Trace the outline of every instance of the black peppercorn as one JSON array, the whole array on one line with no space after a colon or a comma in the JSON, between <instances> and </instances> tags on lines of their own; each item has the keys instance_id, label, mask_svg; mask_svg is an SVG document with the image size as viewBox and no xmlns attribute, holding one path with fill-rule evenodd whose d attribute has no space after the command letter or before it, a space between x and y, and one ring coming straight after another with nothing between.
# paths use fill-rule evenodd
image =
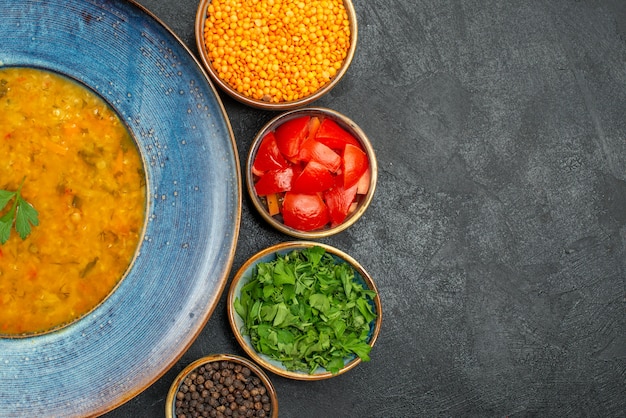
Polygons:
<instances>
[{"instance_id":1,"label":"black peppercorn","mask_svg":"<svg viewBox=\"0 0 626 418\"><path fill-rule=\"evenodd\" d=\"M208 417L268 417L271 410L270 398L267 394L267 389L259 378L248 368L230 361L221 361L204 365L191 372L182 382L175 396L175 418Z\"/></svg>"}]
</instances>

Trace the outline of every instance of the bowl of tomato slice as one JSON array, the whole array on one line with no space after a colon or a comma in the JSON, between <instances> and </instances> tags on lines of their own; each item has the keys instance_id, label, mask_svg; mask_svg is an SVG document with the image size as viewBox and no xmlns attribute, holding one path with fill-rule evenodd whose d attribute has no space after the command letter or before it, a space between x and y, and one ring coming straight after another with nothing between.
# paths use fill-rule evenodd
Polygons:
<instances>
[{"instance_id":1,"label":"bowl of tomato slice","mask_svg":"<svg viewBox=\"0 0 626 418\"><path fill-rule=\"evenodd\" d=\"M377 163L374 150L366 134L347 116L328 108L315 107L298 109L286 112L273 118L258 132L251 145L247 160L246 171L247 190L254 205L263 218L271 225L283 233L298 238L313 239L322 238L341 232L355 223L365 212L374 195L377 178Z\"/></svg>"}]
</instances>

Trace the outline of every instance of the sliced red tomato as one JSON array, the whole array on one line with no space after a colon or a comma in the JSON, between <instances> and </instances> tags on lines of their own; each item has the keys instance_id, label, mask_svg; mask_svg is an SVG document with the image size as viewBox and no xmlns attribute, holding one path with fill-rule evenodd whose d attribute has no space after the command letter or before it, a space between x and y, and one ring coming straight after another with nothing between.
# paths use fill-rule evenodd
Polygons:
<instances>
[{"instance_id":1,"label":"sliced red tomato","mask_svg":"<svg viewBox=\"0 0 626 418\"><path fill-rule=\"evenodd\" d=\"M369 168L368 166L368 168L357 182L357 194L366 194L369 190L371 178L371 172Z\"/></svg>"},{"instance_id":2,"label":"sliced red tomato","mask_svg":"<svg viewBox=\"0 0 626 418\"><path fill-rule=\"evenodd\" d=\"M291 192L286 192L284 198L282 208L283 221L285 225L298 230L305 231L310 231L322 228L327 225L330 219L328 209L321 197L317 194L303 194Z\"/></svg>"},{"instance_id":3,"label":"sliced red tomato","mask_svg":"<svg viewBox=\"0 0 626 418\"><path fill-rule=\"evenodd\" d=\"M334 177L326 167L315 161L310 161L304 168L301 173L294 178L292 185L291 190L298 193L313 193L322 192L333 186L335 182Z\"/></svg>"},{"instance_id":4,"label":"sliced red tomato","mask_svg":"<svg viewBox=\"0 0 626 418\"><path fill-rule=\"evenodd\" d=\"M292 161L298 156L301 144L307 137L308 133L308 128L310 116L303 116L286 121L276 128L275 132L275 136L278 148L285 158Z\"/></svg>"},{"instance_id":5,"label":"sliced red tomato","mask_svg":"<svg viewBox=\"0 0 626 418\"><path fill-rule=\"evenodd\" d=\"M293 166L276 170L270 170L264 173L256 182L254 187L256 192L259 196L264 196L270 194L288 191L291 190L293 178L294 178L294 171Z\"/></svg>"},{"instance_id":6,"label":"sliced red tomato","mask_svg":"<svg viewBox=\"0 0 626 418\"><path fill-rule=\"evenodd\" d=\"M336 186L324 192L323 195L324 200L329 210L329 214L332 227L339 225L345 220L356 197L357 191L357 184L347 189L343 185L343 179L338 175Z\"/></svg>"},{"instance_id":7,"label":"sliced red tomato","mask_svg":"<svg viewBox=\"0 0 626 418\"><path fill-rule=\"evenodd\" d=\"M344 186L345 188L349 188L356 184L369 167L368 158L364 151L357 147L350 144L346 144L343 155L343 164Z\"/></svg>"},{"instance_id":8,"label":"sliced red tomato","mask_svg":"<svg viewBox=\"0 0 626 418\"><path fill-rule=\"evenodd\" d=\"M325 118L321 123L316 133L315 139L333 149L342 151L346 144L351 144L357 147L361 148L359 141L330 118Z\"/></svg>"},{"instance_id":9,"label":"sliced red tomato","mask_svg":"<svg viewBox=\"0 0 626 418\"><path fill-rule=\"evenodd\" d=\"M307 139L301 146L299 154L299 159L306 162L315 161L321 164L332 172L337 172L341 166L341 156L334 151L329 147L313 139Z\"/></svg>"},{"instance_id":10,"label":"sliced red tomato","mask_svg":"<svg viewBox=\"0 0 626 418\"><path fill-rule=\"evenodd\" d=\"M283 156L278 148L274 132L269 132L263 138L256 154L252 169L254 173L258 173L277 169L286 168L289 164Z\"/></svg>"}]
</instances>

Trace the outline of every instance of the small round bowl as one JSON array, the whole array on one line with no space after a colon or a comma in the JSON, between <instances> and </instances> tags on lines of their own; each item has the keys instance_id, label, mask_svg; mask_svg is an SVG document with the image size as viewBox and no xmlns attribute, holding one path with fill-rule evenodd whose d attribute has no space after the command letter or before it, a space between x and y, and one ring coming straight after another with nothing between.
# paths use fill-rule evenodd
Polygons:
<instances>
[{"instance_id":1,"label":"small round bowl","mask_svg":"<svg viewBox=\"0 0 626 418\"><path fill-rule=\"evenodd\" d=\"M239 356L228 354L217 354L201 358L195 361L190 364L180 372L173 382L168 392L165 405L165 414L166 418L176 418L176 408L177 394L185 382L185 379L193 372L201 367L210 363L221 362L226 362L248 368L251 372L250 376L254 375L260 379L261 383L265 388L271 407L267 417L278 418L278 403L276 391L272 383L262 369L249 360Z\"/></svg>"},{"instance_id":2,"label":"small round bowl","mask_svg":"<svg viewBox=\"0 0 626 418\"><path fill-rule=\"evenodd\" d=\"M238 342L254 362L273 373L287 378L304 381L314 381L326 379L340 375L356 367L362 360L357 356L344 358L344 367L334 374L320 366L313 374L304 372L287 370L283 364L262 353L257 352L252 344L249 336L242 334L244 322L235 309L235 300L240 298L242 288L250 279L258 264L272 261L276 259L277 254L285 255L295 250L300 250L316 246L322 247L326 252L332 255L337 263L348 263L355 270L355 278L363 287L375 292L375 296L372 301L372 307L377 316L370 324L370 330L367 342L368 346L373 347L379 335L382 323L382 307L378 290L372 278L358 262L345 253L329 245L305 241L291 241L277 244L260 251L245 262L235 275L231 284L227 298L227 311L230 325Z\"/></svg>"},{"instance_id":3,"label":"small round bowl","mask_svg":"<svg viewBox=\"0 0 626 418\"><path fill-rule=\"evenodd\" d=\"M293 109L307 105L318 99L333 89L346 73L352 61L356 50L358 34L357 18L355 10L351 0L343 0L343 4L347 13L350 33L348 49L339 69L333 69L334 75L318 88L307 95L290 101L272 101L254 98L239 91L232 85L220 77L213 64L213 60L209 55L205 42L205 24L208 14L208 10L211 0L200 0L195 19L195 38L200 59L212 80L224 91L230 96L242 103L256 108L275 111L288 110ZM241 46L241 41L232 34L229 39L226 33L220 41L228 42L235 41L235 45ZM237 61L237 64L248 65L250 62ZM264 74L257 69L253 70L259 74ZM303 35L296 32L293 37ZM249 51L245 54L251 54L255 51ZM303 75L296 78L303 79ZM249 55L245 55L247 60ZM257 50L261 49L260 45Z\"/></svg>"},{"instance_id":4,"label":"small round bowl","mask_svg":"<svg viewBox=\"0 0 626 418\"><path fill-rule=\"evenodd\" d=\"M281 232L296 238L308 240L325 238L343 231L355 223L365 212L372 200L376 189L378 170L375 152L366 134L348 117L336 111L327 108L317 107L309 107L285 112L270 120L256 135L250 147L247 158L245 175L247 191L253 204L261 216L272 226ZM268 209L267 200L259 196L255 190L255 182L258 177L253 172L253 165L262 142L267 134L274 131L284 123L303 116L307 116L330 119L357 140L367 157L369 165L369 179L365 179L368 183L366 193L356 195L356 208L339 224L333 226L329 223L324 227L313 230L301 230L285 225L281 213L271 215Z\"/></svg>"}]
</instances>

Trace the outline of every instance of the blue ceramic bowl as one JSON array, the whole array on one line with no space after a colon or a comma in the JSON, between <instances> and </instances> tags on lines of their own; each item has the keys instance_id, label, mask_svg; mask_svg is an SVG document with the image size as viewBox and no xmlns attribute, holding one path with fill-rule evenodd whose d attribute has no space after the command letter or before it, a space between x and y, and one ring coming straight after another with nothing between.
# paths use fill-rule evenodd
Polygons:
<instances>
[{"instance_id":1,"label":"blue ceramic bowl","mask_svg":"<svg viewBox=\"0 0 626 418\"><path fill-rule=\"evenodd\" d=\"M377 315L370 325L370 332L367 343L373 347L379 335L382 323L382 308L378 291L373 279L357 261L344 252L327 244L305 241L293 241L280 243L267 248L257 253L244 263L236 273L230 286L227 301L227 309L229 321L233 332L237 340L247 354L258 364L264 368L278 375L295 380L321 380L340 375L352 369L362 362L357 356L344 358L344 367L334 374L321 367L311 374L304 372L287 370L283 364L256 350L252 344L249 336L242 334L244 322L234 308L235 300L240 297L242 288L252 276L257 264L269 262L275 260L277 254L284 255L292 251L318 246L323 248L334 257L336 263L349 263L355 271L355 279L365 287L377 293L373 301L373 308Z\"/></svg>"},{"instance_id":2,"label":"blue ceramic bowl","mask_svg":"<svg viewBox=\"0 0 626 418\"><path fill-rule=\"evenodd\" d=\"M23 66L43 68L69 77L91 88L112 106L127 125L141 152L146 173L148 201L143 238L134 262L115 291L90 314L62 329L39 336L19 338L0 338L0 416L94 416L112 409L135 396L163 375L193 342L211 315L225 286L232 263L238 235L241 210L241 182L238 157L232 131L222 104L201 65L177 37L149 12L130 0L21 0L0 0L2 23L0 27L0 67Z\"/></svg>"}]
</instances>

